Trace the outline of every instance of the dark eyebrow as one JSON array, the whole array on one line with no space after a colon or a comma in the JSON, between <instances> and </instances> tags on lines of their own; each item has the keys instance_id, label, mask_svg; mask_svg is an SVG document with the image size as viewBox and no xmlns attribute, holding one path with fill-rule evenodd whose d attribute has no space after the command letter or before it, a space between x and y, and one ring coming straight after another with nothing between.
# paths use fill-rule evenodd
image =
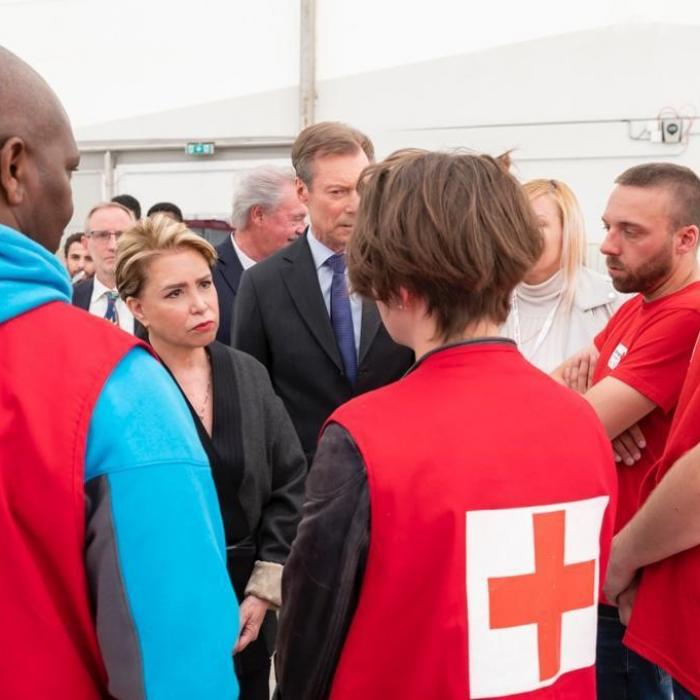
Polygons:
<instances>
[{"instance_id":1,"label":"dark eyebrow","mask_svg":"<svg viewBox=\"0 0 700 700\"><path fill-rule=\"evenodd\" d=\"M616 222L618 226L622 227L633 228L640 231L647 231L647 229L642 225L636 222L623 220L623 221ZM601 217L601 221L607 226L610 226L610 222L606 221L605 217Z\"/></svg>"},{"instance_id":2,"label":"dark eyebrow","mask_svg":"<svg viewBox=\"0 0 700 700\"><path fill-rule=\"evenodd\" d=\"M162 291L169 291L180 288L184 287L187 285L184 283L173 283L175 284L168 285L162 288Z\"/></svg>"},{"instance_id":3,"label":"dark eyebrow","mask_svg":"<svg viewBox=\"0 0 700 700\"><path fill-rule=\"evenodd\" d=\"M179 283L175 283L166 286L162 288L162 291L173 291L171 290L182 288L188 286L184 281ZM208 274L195 280L196 283L199 283L203 281L208 281L212 279L212 274L208 272Z\"/></svg>"}]
</instances>

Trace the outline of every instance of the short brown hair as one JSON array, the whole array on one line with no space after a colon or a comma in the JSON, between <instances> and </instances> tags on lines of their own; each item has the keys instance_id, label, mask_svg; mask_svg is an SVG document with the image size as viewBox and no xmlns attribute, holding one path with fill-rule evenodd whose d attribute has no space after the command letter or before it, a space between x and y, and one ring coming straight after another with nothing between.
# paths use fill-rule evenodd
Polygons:
<instances>
[{"instance_id":1,"label":"short brown hair","mask_svg":"<svg viewBox=\"0 0 700 700\"><path fill-rule=\"evenodd\" d=\"M71 246L75 243L80 243L82 248L82 240L84 235L81 231L77 233L74 233L68 236L65 241L63 250L64 258L67 259L69 252Z\"/></svg>"},{"instance_id":2,"label":"short brown hair","mask_svg":"<svg viewBox=\"0 0 700 700\"><path fill-rule=\"evenodd\" d=\"M317 123L306 128L299 133L292 147L291 159L298 178L310 188L313 178L313 162L316 157L330 155L348 155L357 153L360 149L364 151L369 161L374 162L374 147L369 137L360 131L343 123L326 121Z\"/></svg>"},{"instance_id":3,"label":"short brown hair","mask_svg":"<svg viewBox=\"0 0 700 700\"><path fill-rule=\"evenodd\" d=\"M115 273L117 290L124 301L129 297L137 297L142 290L146 278L148 262L164 252L170 252L183 248L188 248L202 255L211 268L218 258L212 245L192 231L184 224L162 214L158 214L142 220L122 235L117 244L117 260Z\"/></svg>"},{"instance_id":4,"label":"short brown hair","mask_svg":"<svg viewBox=\"0 0 700 700\"><path fill-rule=\"evenodd\" d=\"M360 294L387 303L396 299L401 287L425 300L429 311L436 319L438 335L445 341L458 335L468 323L485 319L500 324L507 318L512 291L541 254L543 243L533 212L519 184L496 158L466 152L440 153L412 149L398 151L382 162L365 169L359 183L360 203L352 237L347 252L349 275L353 289Z\"/></svg>"},{"instance_id":5,"label":"short brown hair","mask_svg":"<svg viewBox=\"0 0 700 700\"><path fill-rule=\"evenodd\" d=\"M644 188L664 188L670 190L673 196L673 211L670 215L673 229L675 230L683 226L694 225L700 228L700 178L689 168L675 164L662 162L638 165L628 169L615 179L615 183L624 186Z\"/></svg>"}]
</instances>

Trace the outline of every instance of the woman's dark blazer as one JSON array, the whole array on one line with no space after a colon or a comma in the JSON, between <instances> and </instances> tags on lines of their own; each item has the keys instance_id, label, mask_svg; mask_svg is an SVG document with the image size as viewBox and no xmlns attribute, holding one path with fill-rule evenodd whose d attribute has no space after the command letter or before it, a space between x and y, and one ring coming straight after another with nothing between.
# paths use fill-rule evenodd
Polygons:
<instances>
[{"instance_id":1,"label":"woman's dark blazer","mask_svg":"<svg viewBox=\"0 0 700 700\"><path fill-rule=\"evenodd\" d=\"M211 466L221 504L230 568L233 574L238 564L233 551L254 548L254 566L245 586L245 595L253 594L279 607L282 567L288 555L301 517L306 471L306 460L294 428L281 400L275 395L266 368L253 357L215 341L207 347L212 367L213 415L212 441L219 463ZM230 486L232 480L239 485L236 490L249 533L242 541L233 541L235 528L230 503L225 503L222 497L226 492L225 482ZM268 614L261 635L270 654L274 641L274 614ZM257 655L246 651L239 655L245 667L245 656L254 666Z\"/></svg>"}]
</instances>

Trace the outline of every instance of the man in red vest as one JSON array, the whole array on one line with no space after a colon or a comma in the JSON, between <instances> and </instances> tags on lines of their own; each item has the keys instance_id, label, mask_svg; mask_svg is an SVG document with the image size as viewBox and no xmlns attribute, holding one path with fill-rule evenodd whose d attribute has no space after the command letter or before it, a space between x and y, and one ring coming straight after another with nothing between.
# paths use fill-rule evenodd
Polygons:
<instances>
[{"instance_id":1,"label":"man in red vest","mask_svg":"<svg viewBox=\"0 0 700 700\"><path fill-rule=\"evenodd\" d=\"M0 621L0 697L15 700L62 699L237 698L231 655L237 635L237 608L225 566L223 531L209 467L181 395L158 362L133 337L70 305L71 282L53 253L73 212L70 181L80 157L65 113L47 84L26 64L0 46L0 465Z\"/></svg>"},{"instance_id":2,"label":"man in red vest","mask_svg":"<svg viewBox=\"0 0 700 700\"><path fill-rule=\"evenodd\" d=\"M534 217L519 186L500 163L487 156L409 151L399 152L362 173L356 230L347 253L351 283L357 293L375 298L383 321L395 341L414 349L418 362L401 380L342 405L327 421L308 480L304 516L284 573L277 665L280 698L284 700L387 700L461 700L465 698L595 698L595 635L599 582L607 562L615 508L615 475L611 447L598 419L587 403L527 363L511 340L496 337L514 287L540 255L542 242Z\"/></svg>"}]
</instances>

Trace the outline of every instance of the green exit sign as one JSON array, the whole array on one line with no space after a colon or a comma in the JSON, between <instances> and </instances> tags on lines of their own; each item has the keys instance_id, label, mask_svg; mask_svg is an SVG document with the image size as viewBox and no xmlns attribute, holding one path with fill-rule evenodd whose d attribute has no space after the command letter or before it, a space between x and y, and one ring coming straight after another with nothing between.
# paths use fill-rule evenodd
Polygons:
<instances>
[{"instance_id":1,"label":"green exit sign","mask_svg":"<svg viewBox=\"0 0 700 700\"><path fill-rule=\"evenodd\" d=\"M186 148L186 152L188 155L203 156L210 156L214 154L215 148L215 144L212 142L188 142Z\"/></svg>"}]
</instances>

